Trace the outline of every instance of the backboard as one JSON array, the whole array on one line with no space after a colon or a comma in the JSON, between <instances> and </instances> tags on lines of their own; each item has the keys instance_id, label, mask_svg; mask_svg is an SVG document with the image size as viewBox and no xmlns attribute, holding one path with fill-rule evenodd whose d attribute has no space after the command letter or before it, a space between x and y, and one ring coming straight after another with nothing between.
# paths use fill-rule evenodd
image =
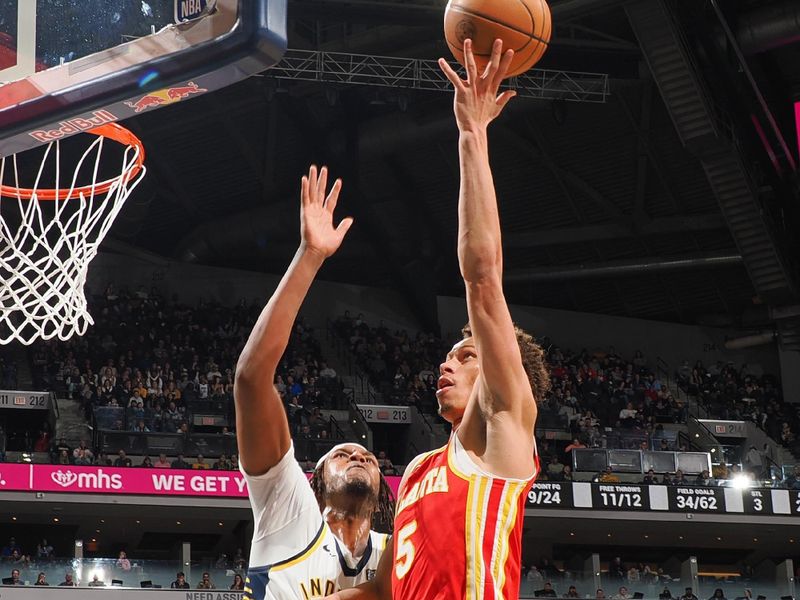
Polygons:
<instances>
[{"instance_id":1,"label":"backboard","mask_svg":"<svg viewBox=\"0 0 800 600\"><path fill-rule=\"evenodd\" d=\"M286 0L0 0L0 156L5 156L106 123L116 121L235 83L278 62L286 49Z\"/></svg>"}]
</instances>

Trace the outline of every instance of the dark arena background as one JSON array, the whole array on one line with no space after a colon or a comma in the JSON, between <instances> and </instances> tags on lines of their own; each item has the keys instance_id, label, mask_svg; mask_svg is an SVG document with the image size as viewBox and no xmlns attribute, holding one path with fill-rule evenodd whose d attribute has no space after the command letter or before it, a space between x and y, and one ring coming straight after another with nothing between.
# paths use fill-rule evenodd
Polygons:
<instances>
[{"instance_id":1,"label":"dark arena background","mask_svg":"<svg viewBox=\"0 0 800 600\"><path fill-rule=\"evenodd\" d=\"M307 471L333 444L356 440L374 451L394 486L413 456L445 444L450 430L436 412L437 368L467 320L456 250L459 164L451 85L440 75L434 59L451 57L442 32L444 0L287 0L287 49L276 65L217 89L199 79L164 84L165 92L131 93L124 125L143 141L147 173L128 199L89 266L85 290L93 323L83 336L0 345L0 574L4 586L21 582L30 589L0 588L1 598L159 598L182 571L190 585L186 598L242 598L228 589L246 569L254 524L238 465L232 392L235 363L251 328L298 247L299 179L314 162L345 181L337 213L356 220L340 251L325 263L304 304L276 379L290 421L297 459ZM800 3L794 0L550 0L554 32L549 49L533 70L509 83L520 92L488 132L503 235L505 295L515 321L536 336L547 352L553 387L538 403L537 443L542 469L525 508L520 597L791 600L800 551L800 291L798 287L800 86ZM173 1L135 3L140 37L173 21ZM125 23L111 3L86 2L73 13L56 15L59 28L98 18ZM14 64L16 13L7 12L0 24L0 69ZM56 49L37 58L36 70L61 65L73 39L63 35ZM72 579L82 590L33 588L41 572L52 587ZM206 572L217 590L211 595L193 595ZM83 107L93 111L123 98L105 89L105 100ZM18 134L14 122L0 121L4 139ZM71 118L62 105L52 122ZM114 29L113 46L127 40Z\"/></svg>"}]
</instances>

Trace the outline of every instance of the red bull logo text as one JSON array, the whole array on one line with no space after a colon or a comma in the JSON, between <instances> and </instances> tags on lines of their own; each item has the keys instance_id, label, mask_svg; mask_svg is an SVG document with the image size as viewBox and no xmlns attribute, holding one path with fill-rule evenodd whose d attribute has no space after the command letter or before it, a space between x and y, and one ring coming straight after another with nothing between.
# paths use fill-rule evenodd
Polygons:
<instances>
[{"instance_id":1,"label":"red bull logo text","mask_svg":"<svg viewBox=\"0 0 800 600\"><path fill-rule=\"evenodd\" d=\"M77 117L59 122L55 129L45 129L32 131L28 135L41 142L49 142L94 128L104 124L114 122L118 120L117 116L106 110L98 110L85 117Z\"/></svg>"},{"instance_id":2,"label":"red bull logo text","mask_svg":"<svg viewBox=\"0 0 800 600\"><path fill-rule=\"evenodd\" d=\"M179 101L193 94L199 94L209 90L201 88L191 81L185 86L173 87L160 90L149 93L134 101L125 101L125 104L138 113L153 107L171 104Z\"/></svg>"}]
</instances>

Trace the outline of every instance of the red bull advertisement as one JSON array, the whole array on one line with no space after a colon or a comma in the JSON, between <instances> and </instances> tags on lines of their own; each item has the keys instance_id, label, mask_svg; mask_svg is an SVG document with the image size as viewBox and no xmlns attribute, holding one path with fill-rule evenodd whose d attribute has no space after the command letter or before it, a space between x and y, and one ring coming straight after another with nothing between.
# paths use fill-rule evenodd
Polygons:
<instances>
[{"instance_id":1,"label":"red bull advertisement","mask_svg":"<svg viewBox=\"0 0 800 600\"><path fill-rule=\"evenodd\" d=\"M209 90L199 87L195 82L188 82L187 85L167 88L151 92L143 96L136 100L123 102L129 107L133 109L137 114L151 108L162 106L178 102L189 96L203 93Z\"/></svg>"}]
</instances>

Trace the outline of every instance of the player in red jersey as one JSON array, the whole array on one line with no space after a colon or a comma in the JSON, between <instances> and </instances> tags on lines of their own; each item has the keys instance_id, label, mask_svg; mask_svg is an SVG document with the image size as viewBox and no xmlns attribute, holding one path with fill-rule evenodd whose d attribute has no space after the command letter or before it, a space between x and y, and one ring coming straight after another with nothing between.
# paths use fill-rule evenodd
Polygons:
<instances>
[{"instance_id":1,"label":"player in red jersey","mask_svg":"<svg viewBox=\"0 0 800 600\"><path fill-rule=\"evenodd\" d=\"M549 381L542 350L529 335L514 326L503 294L501 232L488 152L487 128L513 96L512 90L497 94L514 53L510 50L503 54L501 40L495 41L490 62L483 74L477 72L470 39L464 45L468 78L462 81L443 59L439 64L455 88L454 110L459 131L460 170L458 258L466 289L469 323L460 342L455 345L441 365L437 396L440 414L453 425L453 435L444 447L419 456L407 467L398 495L391 564L383 557L374 581L334 596L338 600L372 599L415 600L506 600L519 598L522 527L526 494L538 472L534 435L537 412L536 398L547 392Z\"/></svg>"}]
</instances>

